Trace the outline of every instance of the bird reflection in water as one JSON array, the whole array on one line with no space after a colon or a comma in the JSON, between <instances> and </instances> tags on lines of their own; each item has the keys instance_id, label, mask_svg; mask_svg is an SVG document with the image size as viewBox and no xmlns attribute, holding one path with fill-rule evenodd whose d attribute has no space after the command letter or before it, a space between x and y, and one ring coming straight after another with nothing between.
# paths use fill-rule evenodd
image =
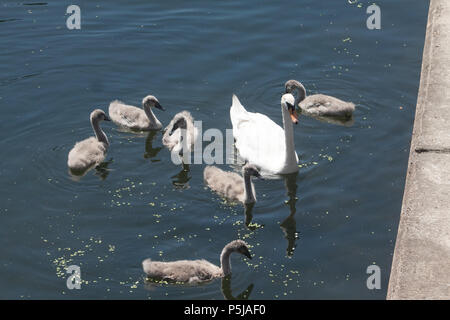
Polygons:
<instances>
[{"instance_id":1,"label":"bird reflection in water","mask_svg":"<svg viewBox=\"0 0 450 320\"><path fill-rule=\"evenodd\" d=\"M101 180L105 180L109 174L111 170L107 167L112 163L113 163L113 159L112 158L107 161L105 161L96 166L94 166L87 168L83 170L77 170L69 169L69 173L70 177L73 181L80 181L82 177L86 175L89 171L95 168L95 175L99 177Z\"/></svg>"},{"instance_id":2,"label":"bird reflection in water","mask_svg":"<svg viewBox=\"0 0 450 320\"><path fill-rule=\"evenodd\" d=\"M95 168L96 170L96 171L95 175L99 177L100 177L101 180L105 180L109 174L111 170L107 168L113 161L113 159L112 158L105 162L103 162Z\"/></svg>"},{"instance_id":3,"label":"bird reflection in water","mask_svg":"<svg viewBox=\"0 0 450 320\"><path fill-rule=\"evenodd\" d=\"M231 275L222 278L221 287L222 293L225 299L228 300L248 300L251 293L255 285L251 284L243 291L243 292L236 296L236 297L232 295L231 282Z\"/></svg>"},{"instance_id":4,"label":"bird reflection in water","mask_svg":"<svg viewBox=\"0 0 450 320\"><path fill-rule=\"evenodd\" d=\"M265 226L263 224L253 223L252 224L253 215L252 211L255 205L255 203L247 203L249 204L244 204L245 224L245 225L249 230L253 231L259 228L261 228Z\"/></svg>"},{"instance_id":5,"label":"bird reflection in water","mask_svg":"<svg viewBox=\"0 0 450 320\"><path fill-rule=\"evenodd\" d=\"M286 219L281 222L280 226L288 242L287 250L287 256L290 257L293 255L296 245L295 243L298 238L298 233L296 229L296 222L295 218L297 197L296 195L297 191L297 186L296 179L297 181L298 172L282 176L285 181L285 185L289 199L285 202L289 207L290 213ZM253 231L259 227L264 227L264 225L253 224L252 222L253 216L252 211L255 203L250 204L245 204L245 224L248 229Z\"/></svg>"},{"instance_id":6,"label":"bird reflection in water","mask_svg":"<svg viewBox=\"0 0 450 320\"><path fill-rule=\"evenodd\" d=\"M246 289L236 296L232 295L231 280L231 275L221 278L221 290L225 300L248 300L254 288L254 284L250 284ZM162 283L159 281L155 281L150 278L144 277L143 282L144 288L149 291L154 291L163 284L168 284L166 283ZM202 284L197 284L194 286L202 286L209 284L214 281L210 281ZM187 284L171 284L174 285L190 287L193 285Z\"/></svg>"},{"instance_id":7,"label":"bird reflection in water","mask_svg":"<svg viewBox=\"0 0 450 320\"><path fill-rule=\"evenodd\" d=\"M285 176L285 185L287 190L287 194L290 199L285 202L289 206L290 212L289 216L280 224L280 226L288 242L287 250L287 256L290 257L294 254L294 251L296 246L295 242L298 238L298 233L296 229L296 222L295 218L297 197L296 195L297 189L297 183L296 183L298 172L286 175Z\"/></svg>"},{"instance_id":8,"label":"bird reflection in water","mask_svg":"<svg viewBox=\"0 0 450 320\"><path fill-rule=\"evenodd\" d=\"M157 162L161 160L158 159L154 159L163 147L159 147L153 148L152 144L153 144L154 137L156 136L157 132L158 131L150 131L147 136L145 145L145 149L144 158L149 159L153 162Z\"/></svg>"},{"instance_id":9,"label":"bird reflection in water","mask_svg":"<svg viewBox=\"0 0 450 320\"><path fill-rule=\"evenodd\" d=\"M349 117L335 117L327 116L329 117L321 116L310 116L310 117L319 121L322 122L340 126L351 127L354 123L354 118L353 116Z\"/></svg>"},{"instance_id":10,"label":"bird reflection in water","mask_svg":"<svg viewBox=\"0 0 450 320\"><path fill-rule=\"evenodd\" d=\"M190 168L188 164L186 164L182 163L183 169L177 174L171 177L173 180L172 179L172 183L176 188L185 189L186 189L190 187L188 182L191 178L192 177L188 174L190 173Z\"/></svg>"}]
</instances>

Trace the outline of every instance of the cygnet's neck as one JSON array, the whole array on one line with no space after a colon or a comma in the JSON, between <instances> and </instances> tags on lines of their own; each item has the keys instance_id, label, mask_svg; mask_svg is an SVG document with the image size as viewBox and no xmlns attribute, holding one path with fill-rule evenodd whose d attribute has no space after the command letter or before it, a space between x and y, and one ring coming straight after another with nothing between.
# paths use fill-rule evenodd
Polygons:
<instances>
[{"instance_id":1,"label":"cygnet's neck","mask_svg":"<svg viewBox=\"0 0 450 320\"><path fill-rule=\"evenodd\" d=\"M109 146L109 142L105 133L101 130L100 125L100 121L97 119L91 119L91 124L95 133L97 140L104 143L108 146Z\"/></svg>"},{"instance_id":2,"label":"cygnet's neck","mask_svg":"<svg viewBox=\"0 0 450 320\"><path fill-rule=\"evenodd\" d=\"M289 111L287 111L287 106L282 105L283 124L285 136L285 147L286 145L285 154L285 167L296 166L297 162L295 154L295 147L293 131L293 126L292 121L290 117Z\"/></svg>"},{"instance_id":3,"label":"cygnet's neck","mask_svg":"<svg viewBox=\"0 0 450 320\"><path fill-rule=\"evenodd\" d=\"M251 181L251 175L245 172L245 169L243 173L244 185L244 202L247 203L251 203L256 201L255 194L254 196L253 189L253 185Z\"/></svg>"},{"instance_id":4,"label":"cygnet's neck","mask_svg":"<svg viewBox=\"0 0 450 320\"><path fill-rule=\"evenodd\" d=\"M306 98L306 89L301 85L297 86L296 85L297 94L295 98L295 106L299 106L297 105Z\"/></svg>"},{"instance_id":5,"label":"cygnet's neck","mask_svg":"<svg viewBox=\"0 0 450 320\"><path fill-rule=\"evenodd\" d=\"M155 125L160 122L159 121L154 114L150 107L144 105L143 108L145 113L149 120L151 125Z\"/></svg>"},{"instance_id":6,"label":"cygnet's neck","mask_svg":"<svg viewBox=\"0 0 450 320\"><path fill-rule=\"evenodd\" d=\"M220 259L222 272L223 272L224 276L231 274L231 267L230 260L230 256L232 252L232 250L228 245L224 247L221 253Z\"/></svg>"}]
</instances>

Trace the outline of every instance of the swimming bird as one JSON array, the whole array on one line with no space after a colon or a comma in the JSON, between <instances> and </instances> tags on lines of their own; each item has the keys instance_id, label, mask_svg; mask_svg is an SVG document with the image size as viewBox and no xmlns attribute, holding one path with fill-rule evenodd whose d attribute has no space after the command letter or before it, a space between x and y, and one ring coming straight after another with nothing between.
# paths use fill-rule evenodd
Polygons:
<instances>
[{"instance_id":1,"label":"swimming bird","mask_svg":"<svg viewBox=\"0 0 450 320\"><path fill-rule=\"evenodd\" d=\"M109 115L113 122L119 126L125 128L132 130L139 131L160 130L162 126L161 122L157 119L152 110L153 106L164 111L164 108L160 104L156 97L149 95L142 100L143 109L133 106L124 104L122 101L116 100L112 101L109 106Z\"/></svg>"},{"instance_id":2,"label":"swimming bird","mask_svg":"<svg viewBox=\"0 0 450 320\"><path fill-rule=\"evenodd\" d=\"M297 124L298 120L295 108L295 98L291 93L282 95L281 106L284 129L277 124L265 115L258 113L248 112L242 105L236 95L233 95L232 104L230 110L230 114L233 130L233 135L235 139L235 145L238 150L241 157L260 168L262 172L267 172L273 174L286 174L298 171L298 158L295 148L293 132L293 123Z\"/></svg>"},{"instance_id":3,"label":"swimming bird","mask_svg":"<svg viewBox=\"0 0 450 320\"><path fill-rule=\"evenodd\" d=\"M238 174L234 172L226 172L214 166L207 166L204 170L204 179L207 185L214 191L228 199L234 201L238 201L244 204L256 203L255 191L254 186L251 180L251 176L262 177L255 165L247 164L242 168L242 177Z\"/></svg>"},{"instance_id":4,"label":"swimming bird","mask_svg":"<svg viewBox=\"0 0 450 320\"><path fill-rule=\"evenodd\" d=\"M109 142L105 133L100 129L100 122L103 120L110 121L109 117L101 109L95 109L90 115L90 121L96 137L92 137L76 143L69 153L67 162L69 169L75 173L85 171L93 166L97 166L104 161L106 153L109 146Z\"/></svg>"},{"instance_id":5,"label":"swimming bird","mask_svg":"<svg viewBox=\"0 0 450 320\"><path fill-rule=\"evenodd\" d=\"M350 102L346 102L334 97L328 95L318 94L307 96L305 87L297 80L290 80L285 83L285 89L286 93L292 93L297 90L297 97L295 105L298 105L304 113L311 116L334 117L339 117L350 118L355 110L355 105Z\"/></svg>"},{"instance_id":6,"label":"swimming bird","mask_svg":"<svg viewBox=\"0 0 450 320\"><path fill-rule=\"evenodd\" d=\"M162 140L162 143L173 153L180 155L190 152L198 134L198 129L194 125L194 120L191 114L187 111L184 111L177 113L165 129Z\"/></svg>"},{"instance_id":7,"label":"swimming bird","mask_svg":"<svg viewBox=\"0 0 450 320\"><path fill-rule=\"evenodd\" d=\"M210 281L216 278L221 278L230 274L231 274L231 270L230 257L231 253L236 252L246 256L247 258L251 259L247 244L241 240L234 240L226 245L223 249L220 256L220 262L221 266L219 267L203 259L201 260L183 260L168 262L152 261L151 259L147 259L142 262L143 271L146 273L149 278L156 280L161 280L179 283L197 284L203 282Z\"/></svg>"}]
</instances>

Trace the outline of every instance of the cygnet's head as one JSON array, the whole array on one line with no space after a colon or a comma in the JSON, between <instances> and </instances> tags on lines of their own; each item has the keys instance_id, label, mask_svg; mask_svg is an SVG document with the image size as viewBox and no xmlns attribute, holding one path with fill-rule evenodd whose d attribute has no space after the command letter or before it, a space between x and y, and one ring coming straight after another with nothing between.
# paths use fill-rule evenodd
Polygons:
<instances>
[{"instance_id":1,"label":"cygnet's head","mask_svg":"<svg viewBox=\"0 0 450 320\"><path fill-rule=\"evenodd\" d=\"M305 92L306 90L302 84L299 81L295 80L288 80L285 84L285 93L293 93L295 89L296 90L302 90L302 88Z\"/></svg>"},{"instance_id":2,"label":"cygnet's head","mask_svg":"<svg viewBox=\"0 0 450 320\"><path fill-rule=\"evenodd\" d=\"M186 129L187 127L187 123L185 118L183 117L178 117L172 127L169 133L169 135L172 135L176 130L180 128L181 129Z\"/></svg>"},{"instance_id":3,"label":"cygnet's head","mask_svg":"<svg viewBox=\"0 0 450 320\"><path fill-rule=\"evenodd\" d=\"M289 112L291 119L294 124L298 124L298 117L295 108L295 99L293 95L289 93L282 95L281 103L283 107L284 108Z\"/></svg>"},{"instance_id":4,"label":"cygnet's head","mask_svg":"<svg viewBox=\"0 0 450 320\"><path fill-rule=\"evenodd\" d=\"M248 246L244 241L240 240L234 240L227 245L228 249L232 251L230 252L236 252L241 254L245 256L250 259L252 259L249 251Z\"/></svg>"},{"instance_id":5,"label":"cygnet's head","mask_svg":"<svg viewBox=\"0 0 450 320\"><path fill-rule=\"evenodd\" d=\"M95 110L91 112L90 117L91 121L111 121L110 119L103 110L99 109L95 109Z\"/></svg>"},{"instance_id":6,"label":"cygnet's head","mask_svg":"<svg viewBox=\"0 0 450 320\"><path fill-rule=\"evenodd\" d=\"M299 81L295 80L288 80L285 84L285 93L295 93L295 91L298 95L298 102L299 102L303 101L306 97L306 90L305 88Z\"/></svg>"},{"instance_id":7,"label":"cygnet's head","mask_svg":"<svg viewBox=\"0 0 450 320\"><path fill-rule=\"evenodd\" d=\"M165 110L160 104L156 97L152 96L153 95L148 95L143 99L142 103L145 109L146 108L150 108L155 107L159 109L164 111Z\"/></svg>"},{"instance_id":8,"label":"cygnet's head","mask_svg":"<svg viewBox=\"0 0 450 320\"><path fill-rule=\"evenodd\" d=\"M254 176L258 178L261 178L261 175L259 171L256 166L255 166L251 164L246 164L243 168L243 175L246 176L244 175Z\"/></svg>"}]
</instances>

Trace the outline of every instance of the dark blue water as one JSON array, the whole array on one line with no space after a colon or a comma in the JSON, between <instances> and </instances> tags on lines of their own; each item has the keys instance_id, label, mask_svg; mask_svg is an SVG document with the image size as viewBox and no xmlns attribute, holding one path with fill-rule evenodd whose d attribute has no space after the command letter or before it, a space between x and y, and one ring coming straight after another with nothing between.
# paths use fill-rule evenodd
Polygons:
<instances>
[{"instance_id":1,"label":"dark blue water","mask_svg":"<svg viewBox=\"0 0 450 320\"><path fill-rule=\"evenodd\" d=\"M400 210L419 80L428 6L428 1L376 1L382 12L382 29L371 31L366 28L366 9L373 1L344 0L258 1L131 1L51 1L43 4L0 0L0 151L0 299L90 298L177 299L224 299L244 293L250 299L385 299ZM161 144L162 132L148 135L123 132L107 122L103 126L111 143L103 170L92 170L76 181L67 173L67 155L74 143L92 135L88 114L97 107L107 111L110 100L119 99L138 106L145 95L154 94L167 110L156 114L165 126L177 111L189 110L196 120L203 120L203 128L231 129L229 114L232 93L236 93L247 110L261 112L281 124L280 99L284 82L291 78L303 81L309 92L330 94L357 104L353 125L341 126L302 116L295 130L295 141L301 167L299 173L284 180L255 181L258 200L252 212L252 226L247 229L242 206L230 205L204 187L202 175L204 165L191 165L188 172L170 162L170 154ZM233 277L196 287L156 285L145 282L140 262L145 258L172 260L201 257L217 264L222 246L238 237L250 243L253 260L232 257ZM81 9L81 30L66 29L66 7L77 3ZM78 264L83 282L80 290L67 289L65 267ZM381 268L381 290L368 290L366 268L373 263Z\"/></svg>"}]
</instances>

